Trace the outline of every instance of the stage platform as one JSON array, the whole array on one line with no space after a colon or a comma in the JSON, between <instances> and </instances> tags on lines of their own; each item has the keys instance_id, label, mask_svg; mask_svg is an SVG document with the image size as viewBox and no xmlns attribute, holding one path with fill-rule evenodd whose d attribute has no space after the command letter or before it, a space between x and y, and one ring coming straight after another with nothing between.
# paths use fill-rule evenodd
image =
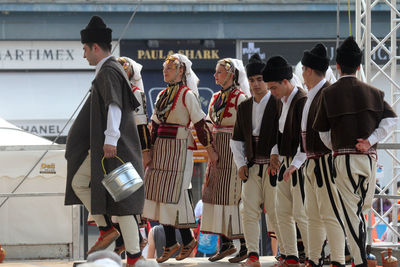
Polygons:
<instances>
[{"instance_id":1,"label":"stage platform","mask_svg":"<svg viewBox=\"0 0 400 267\"><path fill-rule=\"evenodd\" d=\"M209 266L224 267L231 267L240 266L240 264L229 263L227 259L212 263L207 260L207 258L188 258L182 261L170 260L159 265L162 266L176 266L180 267L187 266L200 266L205 267ZM74 263L73 261L14 261L7 262L7 261L0 264L0 267L73 267ZM274 257L270 256L265 257L261 257L260 261L262 267L270 267L274 266L277 262ZM154 258L150 260L155 262Z\"/></svg>"}]
</instances>

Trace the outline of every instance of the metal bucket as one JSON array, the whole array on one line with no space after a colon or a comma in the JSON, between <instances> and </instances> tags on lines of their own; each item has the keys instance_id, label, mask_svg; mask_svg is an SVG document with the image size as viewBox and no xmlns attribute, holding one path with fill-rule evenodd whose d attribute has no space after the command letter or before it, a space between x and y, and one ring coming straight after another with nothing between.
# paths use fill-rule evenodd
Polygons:
<instances>
[{"instance_id":1,"label":"metal bucket","mask_svg":"<svg viewBox=\"0 0 400 267\"><path fill-rule=\"evenodd\" d=\"M108 175L106 172L104 166L104 156L101 162L105 176L102 183L112 197L116 202L123 200L129 196L137 190L144 184L142 179L133 166L130 162L125 163L117 156L115 157L121 161L122 165L112 171Z\"/></svg>"}]
</instances>

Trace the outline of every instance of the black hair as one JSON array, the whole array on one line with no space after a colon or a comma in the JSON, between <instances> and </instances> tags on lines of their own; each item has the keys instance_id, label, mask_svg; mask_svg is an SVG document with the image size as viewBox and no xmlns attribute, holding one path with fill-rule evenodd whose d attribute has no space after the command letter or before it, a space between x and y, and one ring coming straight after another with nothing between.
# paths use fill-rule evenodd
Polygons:
<instances>
[{"instance_id":1,"label":"black hair","mask_svg":"<svg viewBox=\"0 0 400 267\"><path fill-rule=\"evenodd\" d=\"M112 47L111 43L96 43L104 52L111 52ZM89 48L92 49L92 48L94 44L94 43L86 43Z\"/></svg>"},{"instance_id":2,"label":"black hair","mask_svg":"<svg viewBox=\"0 0 400 267\"><path fill-rule=\"evenodd\" d=\"M340 67L342 75L343 74L355 74L357 70L358 66L354 67L351 67L343 65L338 64Z\"/></svg>"}]
</instances>

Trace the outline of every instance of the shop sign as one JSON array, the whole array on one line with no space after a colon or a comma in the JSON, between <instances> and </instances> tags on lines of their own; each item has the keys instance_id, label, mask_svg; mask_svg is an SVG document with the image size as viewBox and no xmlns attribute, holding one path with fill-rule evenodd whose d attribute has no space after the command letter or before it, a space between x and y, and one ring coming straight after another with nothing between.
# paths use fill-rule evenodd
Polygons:
<instances>
[{"instance_id":1,"label":"shop sign","mask_svg":"<svg viewBox=\"0 0 400 267\"><path fill-rule=\"evenodd\" d=\"M67 120L63 120L9 120L9 122L24 130L28 132L39 136L50 137L58 136L66 124ZM65 129L61 135L62 136L66 136L71 126L72 122L70 122Z\"/></svg>"},{"instance_id":2,"label":"shop sign","mask_svg":"<svg viewBox=\"0 0 400 267\"><path fill-rule=\"evenodd\" d=\"M0 69L9 70L20 70L43 69L49 70L56 69L93 69L93 66L90 66L85 58L83 58L83 44L79 41L0 41ZM114 53L115 56L119 56L119 48Z\"/></svg>"},{"instance_id":3,"label":"shop sign","mask_svg":"<svg viewBox=\"0 0 400 267\"><path fill-rule=\"evenodd\" d=\"M177 53L185 55L193 62L193 69L197 70L202 69L214 69L217 62L219 60L226 57L236 57L236 40L122 40L120 44L121 48L120 52L122 56L126 56L131 58L143 65L143 70L161 70L163 63L168 56Z\"/></svg>"}]
</instances>

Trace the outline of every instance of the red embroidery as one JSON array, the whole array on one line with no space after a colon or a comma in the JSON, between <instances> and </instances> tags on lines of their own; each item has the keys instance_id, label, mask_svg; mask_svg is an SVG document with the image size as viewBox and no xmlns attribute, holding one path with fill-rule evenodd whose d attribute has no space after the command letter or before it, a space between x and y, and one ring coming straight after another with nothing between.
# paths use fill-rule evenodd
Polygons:
<instances>
[{"instance_id":1,"label":"red embroidery","mask_svg":"<svg viewBox=\"0 0 400 267\"><path fill-rule=\"evenodd\" d=\"M162 90L160 94L160 97L164 94L167 88L163 90Z\"/></svg>"},{"instance_id":2,"label":"red embroidery","mask_svg":"<svg viewBox=\"0 0 400 267\"><path fill-rule=\"evenodd\" d=\"M186 90L184 91L182 99L183 99L183 104L186 108L185 98L186 94L190 89L186 87Z\"/></svg>"},{"instance_id":3,"label":"red embroidery","mask_svg":"<svg viewBox=\"0 0 400 267\"><path fill-rule=\"evenodd\" d=\"M232 90L232 91L229 95L227 102L222 118L227 118L232 117L232 113L229 112L229 110L231 107L235 107L236 110L237 108L237 106L238 96L243 93L238 89L236 88ZM231 103L231 102L234 98L235 100L235 104Z\"/></svg>"},{"instance_id":4,"label":"red embroidery","mask_svg":"<svg viewBox=\"0 0 400 267\"><path fill-rule=\"evenodd\" d=\"M131 87L133 94L136 90L140 90L139 89L137 86L131 85Z\"/></svg>"},{"instance_id":5,"label":"red embroidery","mask_svg":"<svg viewBox=\"0 0 400 267\"><path fill-rule=\"evenodd\" d=\"M176 95L172 106L170 110L171 111L175 108L177 101L182 90L182 89L187 88L185 85L181 85L181 86L178 91Z\"/></svg>"},{"instance_id":6,"label":"red embroidery","mask_svg":"<svg viewBox=\"0 0 400 267\"><path fill-rule=\"evenodd\" d=\"M210 107L209 110L210 113L211 108L216 100L219 94L215 94L213 99L209 107Z\"/></svg>"},{"instance_id":7,"label":"red embroidery","mask_svg":"<svg viewBox=\"0 0 400 267\"><path fill-rule=\"evenodd\" d=\"M238 100L240 95L245 94L243 92L239 90L239 93L236 99L235 105L235 109L237 110L238 104Z\"/></svg>"}]
</instances>

